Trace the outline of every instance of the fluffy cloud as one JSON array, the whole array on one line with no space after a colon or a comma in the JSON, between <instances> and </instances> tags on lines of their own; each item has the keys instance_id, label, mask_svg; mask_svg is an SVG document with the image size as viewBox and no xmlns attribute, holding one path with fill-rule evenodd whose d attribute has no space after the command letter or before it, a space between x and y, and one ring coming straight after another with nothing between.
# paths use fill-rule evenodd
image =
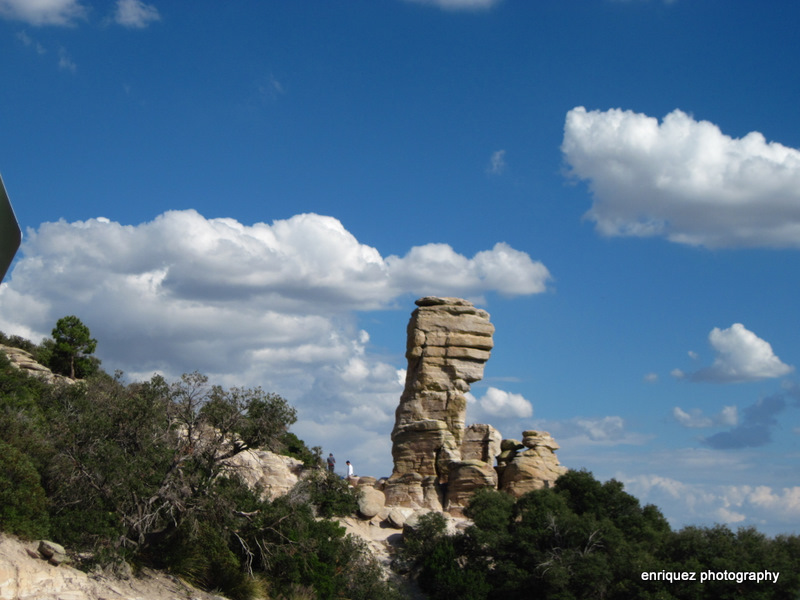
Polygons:
<instances>
[{"instance_id":1,"label":"fluffy cloud","mask_svg":"<svg viewBox=\"0 0 800 600\"><path fill-rule=\"evenodd\" d=\"M325 440L338 436L338 447L353 448L354 440L388 439L403 380L396 366L369 352L369 334L358 326L356 312L390 308L400 296L429 294L479 296L491 291L509 295L532 294L545 289L549 274L544 265L502 243L468 258L441 243L412 248L405 256L382 257L378 250L360 243L337 219L308 213L267 224L244 225L232 219L207 219L193 210L166 212L150 222L131 227L100 218L79 222L44 223L36 230L27 230L14 270L0 288L0 330L37 340L47 336L58 317L74 313L86 323L99 341L98 353L106 370L124 369L132 379L149 378L155 371L172 378L197 369L222 385L258 385L283 395L299 409L298 435L316 431L318 425L333 425L336 433L357 427L361 435L328 433ZM354 456L365 470L376 457L374 452ZM512 410L519 410L517 399L506 398Z\"/></svg>"},{"instance_id":2,"label":"fluffy cloud","mask_svg":"<svg viewBox=\"0 0 800 600\"><path fill-rule=\"evenodd\" d=\"M766 140L762 134L753 131L741 139L730 138L711 122L698 121L678 110L667 115L660 124L654 117L623 110L591 111L579 106L567 113L562 150L572 176L588 182L595 201L586 216L594 221L599 233L611 236L663 236L674 242L712 247L800 247L800 151Z\"/></svg>"},{"instance_id":3,"label":"fluffy cloud","mask_svg":"<svg viewBox=\"0 0 800 600\"><path fill-rule=\"evenodd\" d=\"M410 2L414 2L419 4L432 5L443 9L456 11L461 10L482 10L491 8L500 2L500 0L405 0Z\"/></svg>"},{"instance_id":4,"label":"fluffy cloud","mask_svg":"<svg viewBox=\"0 0 800 600\"><path fill-rule=\"evenodd\" d=\"M640 498L643 502L652 503L658 506L671 507L676 514L681 513L685 521L709 525L720 522L730 525L756 525L760 527L769 522L775 530L768 533L773 534L794 529L800 516L800 486L779 488L763 485L710 485L699 483L690 483L658 475L641 475L629 477L620 474L617 478L625 483L627 491Z\"/></svg>"},{"instance_id":5,"label":"fluffy cloud","mask_svg":"<svg viewBox=\"0 0 800 600\"><path fill-rule=\"evenodd\" d=\"M588 446L641 445L648 440L649 436L629 431L624 418L614 415L602 417L577 417L562 421L544 421L536 425L539 429L547 429L557 440L564 447L578 448Z\"/></svg>"},{"instance_id":6,"label":"fluffy cloud","mask_svg":"<svg viewBox=\"0 0 800 600\"><path fill-rule=\"evenodd\" d=\"M720 425L729 426L735 426L738 421L738 410L736 406L727 406L717 415L711 417L705 416L701 410L697 409L687 412L676 406L673 409L673 417L683 426L689 428L707 428Z\"/></svg>"},{"instance_id":7,"label":"fluffy cloud","mask_svg":"<svg viewBox=\"0 0 800 600\"><path fill-rule=\"evenodd\" d=\"M114 16L114 21L124 27L141 29L146 27L152 22L160 20L160 15L156 7L145 3L141 0L117 0Z\"/></svg>"},{"instance_id":8,"label":"fluffy cloud","mask_svg":"<svg viewBox=\"0 0 800 600\"><path fill-rule=\"evenodd\" d=\"M709 341L717 356L712 365L689 374L685 374L680 370L673 371L673 375L680 378L686 377L693 381L724 383L752 381L783 376L791 372L795 368L785 364L774 353L770 344L745 328L742 324L736 323L727 329L714 328L709 335Z\"/></svg>"},{"instance_id":9,"label":"fluffy cloud","mask_svg":"<svg viewBox=\"0 0 800 600\"><path fill-rule=\"evenodd\" d=\"M386 259L386 264L392 284L398 288L398 293L412 290L422 293L440 294L443 287L456 296L479 297L484 291L495 290L506 296L526 295L544 292L551 276L548 270L542 263L533 261L527 253L515 250L503 242L496 244L492 249L478 252L471 260L457 253L448 244L430 244L414 247L402 258L391 256Z\"/></svg>"},{"instance_id":10,"label":"fluffy cloud","mask_svg":"<svg viewBox=\"0 0 800 600\"><path fill-rule=\"evenodd\" d=\"M503 418L530 418L533 414L533 407L531 403L520 394L516 394L504 391L494 387L489 387L483 397L479 399L475 398L472 394L468 394L468 399L475 402L482 412L488 415Z\"/></svg>"},{"instance_id":11,"label":"fluffy cloud","mask_svg":"<svg viewBox=\"0 0 800 600\"><path fill-rule=\"evenodd\" d=\"M22 21L36 26L47 25L71 25L77 20L85 17L87 9L77 0L0 0L0 17Z\"/></svg>"}]
</instances>

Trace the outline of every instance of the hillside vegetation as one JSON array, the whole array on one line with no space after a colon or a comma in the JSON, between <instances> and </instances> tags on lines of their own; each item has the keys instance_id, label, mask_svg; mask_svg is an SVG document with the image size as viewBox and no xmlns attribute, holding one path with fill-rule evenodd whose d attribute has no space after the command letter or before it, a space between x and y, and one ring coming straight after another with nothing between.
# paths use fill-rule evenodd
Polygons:
<instances>
[{"instance_id":1,"label":"hillside vegetation","mask_svg":"<svg viewBox=\"0 0 800 600\"><path fill-rule=\"evenodd\" d=\"M531 492L516 500L502 492L486 489L474 495L466 512L474 524L458 535L446 535L442 516L434 512L424 517L415 535L406 541L405 558L432 600L497 600L650 599L655 600L796 599L800 597L800 536L779 536L771 540L751 527L734 532L722 525L709 528L689 527L673 532L660 511L653 505L643 506L615 479L601 484L587 471L569 471L557 480L554 487Z\"/></svg>"},{"instance_id":2,"label":"hillside vegetation","mask_svg":"<svg viewBox=\"0 0 800 600\"><path fill-rule=\"evenodd\" d=\"M88 376L74 384L48 384L17 369L0 353L0 530L27 538L52 538L80 555L85 568L124 560L136 565L167 569L236 600L254 598L392 598L395 592L382 580L380 568L359 539L345 535L345 529L328 517L353 513L357 505L354 491L338 478L317 469L288 494L272 501L260 499L258 491L250 489L224 464L227 458L252 446L295 455L314 468L321 449L310 449L288 430L297 417L294 409L280 396L256 389L215 387L200 373L187 374L174 383L157 376L143 383L124 384L121 375L109 376L86 353L52 352L56 344L36 344L2 335L0 343L21 347L46 362L53 355L68 375L84 371Z\"/></svg>"},{"instance_id":3,"label":"hillside vegetation","mask_svg":"<svg viewBox=\"0 0 800 600\"><path fill-rule=\"evenodd\" d=\"M39 344L0 333L0 343L23 348L56 372L82 380L50 384L16 369L0 351L0 530L29 539L49 538L69 547L83 568L120 563L170 570L209 590L216 590L235 600L258 598L367 600L401 598L399 591L384 581L379 565L360 539L350 536L332 517L354 514L357 504L356 492L340 479L319 468L321 448L310 449L289 430L297 415L286 399L258 388L221 388L197 372L170 383L158 375L143 383L123 383L122 374L108 375L92 355L96 343L80 321L73 317L60 320L51 339ZM518 499L494 490L479 490L465 510L473 524L456 534L447 534L445 516L434 512L421 517L395 560L397 571L412 579L434 600L595 599L800 599L800 536L767 537L752 528L734 532L725 526L672 530L656 506L643 506L616 481L599 482L586 471L569 471L548 488L529 493ZM251 447L300 457L310 472L288 495L269 501L247 486L226 465L227 459Z\"/></svg>"}]
</instances>

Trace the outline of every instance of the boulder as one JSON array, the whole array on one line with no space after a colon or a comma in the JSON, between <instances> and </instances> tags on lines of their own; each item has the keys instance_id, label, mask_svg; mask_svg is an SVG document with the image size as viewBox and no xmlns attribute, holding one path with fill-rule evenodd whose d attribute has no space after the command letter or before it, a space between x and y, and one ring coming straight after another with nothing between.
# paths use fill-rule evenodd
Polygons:
<instances>
[{"instance_id":1,"label":"boulder","mask_svg":"<svg viewBox=\"0 0 800 600\"><path fill-rule=\"evenodd\" d=\"M383 492L367 486L359 488L358 502L358 511L361 516L367 519L371 519L380 513L385 504L385 497Z\"/></svg>"},{"instance_id":2,"label":"boulder","mask_svg":"<svg viewBox=\"0 0 800 600\"><path fill-rule=\"evenodd\" d=\"M38 553L52 565L57 566L65 562L69 562L68 556L64 547L54 542L46 540L40 540L38 547Z\"/></svg>"},{"instance_id":3,"label":"boulder","mask_svg":"<svg viewBox=\"0 0 800 600\"><path fill-rule=\"evenodd\" d=\"M523 439L522 444L528 448L536 448L538 445L552 450L558 450L560 446L547 431L541 431L529 430L523 432Z\"/></svg>"},{"instance_id":4,"label":"boulder","mask_svg":"<svg viewBox=\"0 0 800 600\"><path fill-rule=\"evenodd\" d=\"M404 509L396 507L391 509L391 510L387 516L385 521L388 526L394 529L403 529L406 520L407 514L403 511L409 509Z\"/></svg>"},{"instance_id":5,"label":"boulder","mask_svg":"<svg viewBox=\"0 0 800 600\"><path fill-rule=\"evenodd\" d=\"M303 466L302 461L291 457L280 455L264 450L257 450L249 449L238 453L225 461L225 470L236 473L251 489L259 491L262 499L267 499L271 500L287 493L299 481Z\"/></svg>"},{"instance_id":6,"label":"boulder","mask_svg":"<svg viewBox=\"0 0 800 600\"><path fill-rule=\"evenodd\" d=\"M554 452L544 446L539 448L528 450L516 455L512 460L505 465L500 474L500 489L518 498L529 491L551 486L559 476L566 472L566 468L560 465Z\"/></svg>"},{"instance_id":7,"label":"boulder","mask_svg":"<svg viewBox=\"0 0 800 600\"><path fill-rule=\"evenodd\" d=\"M446 509L452 516L463 516L463 511L473 494L480 489L487 488L496 489L498 481L496 472L490 464L479 460L468 460L452 464L450 469L451 477L447 492L447 500Z\"/></svg>"},{"instance_id":8,"label":"boulder","mask_svg":"<svg viewBox=\"0 0 800 600\"><path fill-rule=\"evenodd\" d=\"M500 432L489 424L473 424L466 428L465 433L464 440L461 446L461 456L462 460L478 460L490 464L494 464L496 457L500 454L502 438Z\"/></svg>"}]
</instances>

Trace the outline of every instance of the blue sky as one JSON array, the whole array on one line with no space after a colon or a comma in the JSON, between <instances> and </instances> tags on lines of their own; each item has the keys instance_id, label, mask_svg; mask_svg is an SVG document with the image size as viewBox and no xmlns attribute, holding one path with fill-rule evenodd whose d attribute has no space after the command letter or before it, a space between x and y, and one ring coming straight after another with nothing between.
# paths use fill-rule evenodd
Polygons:
<instances>
[{"instance_id":1,"label":"blue sky","mask_svg":"<svg viewBox=\"0 0 800 600\"><path fill-rule=\"evenodd\" d=\"M354 463L362 476L391 474L391 433L405 365L405 327L417 297L430 294L468 297L490 312L496 330L494 351L469 407L469 422L490 422L511 438L532 427L550 431L559 442L561 464L620 479L639 499L659 505L675 527L691 524L755 525L767 533L800 532L799 312L796 308L800 267L800 81L796 32L800 6L793 2L758 3L735 0L437 0L170 2L163 0L0 0L0 133L0 170L24 233L23 244L0 289L0 330L40 340L62 315L76 314L92 329L104 367L133 379L201 370L220 384L256 386L282 394L299 409L298 436Z\"/></svg>"}]
</instances>

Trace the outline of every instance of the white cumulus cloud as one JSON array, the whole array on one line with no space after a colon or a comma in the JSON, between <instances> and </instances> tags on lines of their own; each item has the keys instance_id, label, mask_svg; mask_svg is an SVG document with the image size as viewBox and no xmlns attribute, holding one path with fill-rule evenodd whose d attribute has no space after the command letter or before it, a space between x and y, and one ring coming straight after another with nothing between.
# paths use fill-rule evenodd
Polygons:
<instances>
[{"instance_id":1,"label":"white cumulus cloud","mask_svg":"<svg viewBox=\"0 0 800 600\"><path fill-rule=\"evenodd\" d=\"M61 26L74 24L74 22L86 16L86 9L79 0L0 0L0 17L10 19L22 21L36 26L51 25Z\"/></svg>"},{"instance_id":2,"label":"white cumulus cloud","mask_svg":"<svg viewBox=\"0 0 800 600\"><path fill-rule=\"evenodd\" d=\"M654 117L621 109L587 111L583 106L567 112L562 151L573 177L588 181L594 203L587 214L601 234L612 236L663 236L674 242L712 247L800 247L800 151L774 142L767 142L761 133L751 132L739 140L726 135L713 123L696 120L680 110L673 111L660 122Z\"/></svg>"},{"instance_id":3,"label":"white cumulus cloud","mask_svg":"<svg viewBox=\"0 0 800 600\"><path fill-rule=\"evenodd\" d=\"M741 323L736 323L727 329L714 328L709 335L709 341L717 356L712 365L689 374L677 370L672 373L677 377L686 377L693 381L701 381L721 383L743 382L783 376L793 371L794 367L783 363L773 350L770 344L745 328Z\"/></svg>"},{"instance_id":4,"label":"white cumulus cloud","mask_svg":"<svg viewBox=\"0 0 800 600\"><path fill-rule=\"evenodd\" d=\"M707 428L715 426L736 426L738 422L738 408L734 405L724 407L719 414L712 416L706 416L700 409L694 409L688 412L677 406L673 408L673 417L683 426L689 428Z\"/></svg>"},{"instance_id":5,"label":"white cumulus cloud","mask_svg":"<svg viewBox=\"0 0 800 600\"><path fill-rule=\"evenodd\" d=\"M457 253L448 244L430 244L414 247L403 257L390 256L385 260L393 285L405 290L413 289L424 294L439 294L436 290L449 289L453 295L471 297L479 296L487 290L495 290L504 295L512 296L534 294L544 292L551 277L549 271L541 262L533 261L528 254L514 249L507 244L499 242L492 249L479 252L471 259Z\"/></svg>"},{"instance_id":6,"label":"white cumulus cloud","mask_svg":"<svg viewBox=\"0 0 800 600\"><path fill-rule=\"evenodd\" d=\"M159 21L161 17L157 8L153 5L147 4L141 0L117 0L114 16L115 22L125 27L141 29L146 27L152 22Z\"/></svg>"},{"instance_id":7,"label":"white cumulus cloud","mask_svg":"<svg viewBox=\"0 0 800 600\"><path fill-rule=\"evenodd\" d=\"M765 485L721 485L680 481L669 477L651 474L643 474L630 477L619 475L629 492L640 498L643 503L647 502L663 507L670 507L675 514L681 514L684 521L709 525L720 522L732 525L762 525L767 522L771 523L773 528L772 534L793 529L800 517L800 486L778 488Z\"/></svg>"},{"instance_id":8,"label":"white cumulus cloud","mask_svg":"<svg viewBox=\"0 0 800 600\"><path fill-rule=\"evenodd\" d=\"M533 416L533 407L531 402L525 399L523 395L512 393L490 386L484 395L479 399L473 397L484 413L488 415L504 418L529 418Z\"/></svg>"},{"instance_id":9,"label":"white cumulus cloud","mask_svg":"<svg viewBox=\"0 0 800 600\"><path fill-rule=\"evenodd\" d=\"M306 213L268 224L245 225L230 218L208 219L193 210L165 212L146 224L124 225L102 217L85 221L45 223L27 231L14 268L0 287L0 330L38 341L49 334L58 317L75 314L88 326L99 343L97 353L107 371L122 369L133 379L148 378L156 371L170 378L199 369L219 385L259 385L284 396L299 409L298 436L317 431L319 425L331 428L322 442L353 448L353 428L361 430L360 440L388 439L404 379L398 367L369 352L370 333L357 324L357 312L393 308L401 296L436 294L478 296L491 291L516 296L544 291L549 274L545 266L502 242L469 258L440 243L411 248L404 256L383 257L377 249L360 243L336 218ZM391 457L368 452L355 456L366 474L370 463ZM511 394L505 398L509 411L524 411L524 401Z\"/></svg>"}]
</instances>

